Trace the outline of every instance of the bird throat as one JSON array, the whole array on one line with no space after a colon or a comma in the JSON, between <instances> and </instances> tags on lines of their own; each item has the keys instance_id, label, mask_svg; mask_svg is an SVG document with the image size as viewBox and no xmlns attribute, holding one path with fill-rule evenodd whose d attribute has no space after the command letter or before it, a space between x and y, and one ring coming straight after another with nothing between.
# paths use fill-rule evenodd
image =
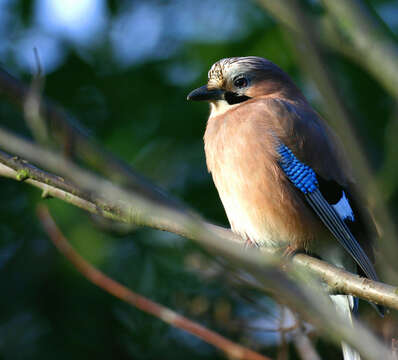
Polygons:
<instances>
[{"instance_id":1,"label":"bird throat","mask_svg":"<svg viewBox=\"0 0 398 360\"><path fill-rule=\"evenodd\" d=\"M238 104L234 104L230 105L227 101L223 100L218 100L216 101L211 101L210 104L210 117L215 117L223 114L230 110L240 105Z\"/></svg>"}]
</instances>

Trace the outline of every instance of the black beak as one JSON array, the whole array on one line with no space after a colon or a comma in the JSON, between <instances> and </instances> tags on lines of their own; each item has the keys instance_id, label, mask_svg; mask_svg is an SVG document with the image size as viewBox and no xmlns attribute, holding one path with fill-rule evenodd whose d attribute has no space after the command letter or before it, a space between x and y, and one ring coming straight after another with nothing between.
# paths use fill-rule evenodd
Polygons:
<instances>
[{"instance_id":1,"label":"black beak","mask_svg":"<svg viewBox=\"0 0 398 360\"><path fill-rule=\"evenodd\" d=\"M222 100L224 99L224 91L220 89L208 89L206 84L203 86L194 90L188 94L187 99L187 100L200 101Z\"/></svg>"}]
</instances>

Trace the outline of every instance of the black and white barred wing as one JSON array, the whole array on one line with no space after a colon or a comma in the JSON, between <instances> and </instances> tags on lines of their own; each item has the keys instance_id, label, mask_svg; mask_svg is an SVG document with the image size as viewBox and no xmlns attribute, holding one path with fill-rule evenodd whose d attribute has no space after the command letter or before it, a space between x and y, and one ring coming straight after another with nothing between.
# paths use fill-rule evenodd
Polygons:
<instances>
[{"instance_id":1,"label":"black and white barred wing","mask_svg":"<svg viewBox=\"0 0 398 360\"><path fill-rule=\"evenodd\" d=\"M330 204L325 198L320 190L317 175L311 168L298 160L288 147L281 143L278 143L277 150L280 156L279 164L288 178L299 191L304 194L306 200L319 218L347 252L349 253L368 278L378 281L378 277L370 260L348 227L344 220L348 218L354 221L354 214L344 191L342 191L342 195L339 201L334 205Z\"/></svg>"}]
</instances>

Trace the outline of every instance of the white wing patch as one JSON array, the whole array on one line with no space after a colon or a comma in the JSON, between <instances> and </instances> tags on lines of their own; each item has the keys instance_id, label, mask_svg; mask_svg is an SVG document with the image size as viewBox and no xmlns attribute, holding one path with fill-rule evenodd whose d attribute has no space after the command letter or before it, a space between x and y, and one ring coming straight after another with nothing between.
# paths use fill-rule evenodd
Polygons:
<instances>
[{"instance_id":1,"label":"white wing patch","mask_svg":"<svg viewBox=\"0 0 398 360\"><path fill-rule=\"evenodd\" d=\"M341 198L336 204L332 205L333 207L337 212L340 216L342 220L348 219L352 221L354 221L354 215L352 209L346 196L344 190Z\"/></svg>"}]
</instances>

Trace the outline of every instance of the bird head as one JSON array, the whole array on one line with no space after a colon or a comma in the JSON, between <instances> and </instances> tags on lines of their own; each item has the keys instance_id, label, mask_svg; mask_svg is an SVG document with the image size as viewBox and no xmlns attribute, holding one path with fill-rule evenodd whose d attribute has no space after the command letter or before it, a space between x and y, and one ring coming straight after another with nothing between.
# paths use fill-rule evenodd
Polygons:
<instances>
[{"instance_id":1,"label":"bird head","mask_svg":"<svg viewBox=\"0 0 398 360\"><path fill-rule=\"evenodd\" d=\"M208 73L208 83L201 87L190 92L186 99L197 101L208 101L215 107L222 105L223 108L243 102L260 96L278 93L287 96L291 93L296 96L299 92L287 74L276 65L270 61L261 57L249 56L247 57L235 57L222 59L213 64Z\"/></svg>"}]
</instances>

